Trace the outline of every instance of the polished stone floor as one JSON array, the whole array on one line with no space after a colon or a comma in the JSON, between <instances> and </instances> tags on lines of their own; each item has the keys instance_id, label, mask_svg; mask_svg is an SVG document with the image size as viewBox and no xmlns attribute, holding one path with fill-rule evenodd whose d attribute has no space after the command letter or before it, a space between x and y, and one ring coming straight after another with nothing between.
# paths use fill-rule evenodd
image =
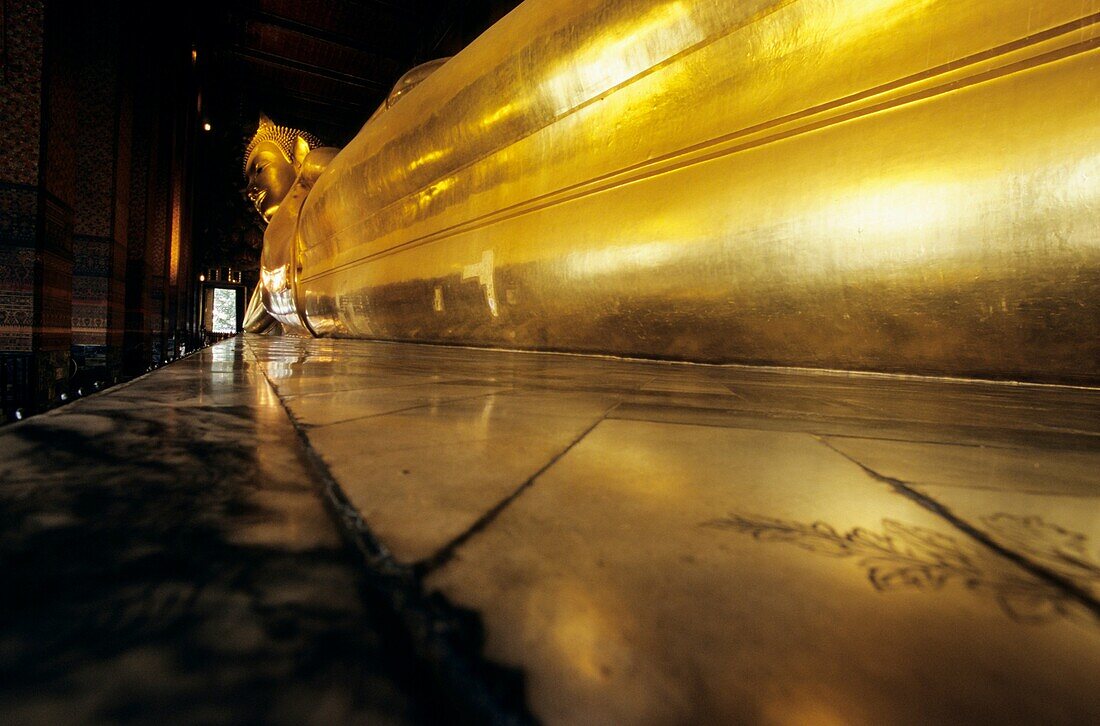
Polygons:
<instances>
[{"instance_id":1,"label":"polished stone floor","mask_svg":"<svg viewBox=\"0 0 1100 726\"><path fill-rule=\"evenodd\" d=\"M429 588L483 616L488 658L523 669L534 715L548 723L821 723L1100 722L1100 390L685 365L362 342L253 338L247 344L294 419L366 524L398 561L416 568Z\"/></svg>"},{"instance_id":2,"label":"polished stone floor","mask_svg":"<svg viewBox=\"0 0 1100 726\"><path fill-rule=\"evenodd\" d=\"M34 573L46 572L50 588L90 563L108 576L94 546L66 563L64 539L92 521L114 533L136 516L151 535L106 559L157 560L167 531L186 541L192 528L227 528L208 573L196 555L181 580L220 576L236 551L336 553L308 539L324 528L316 501L261 484L320 477L341 504L334 521L369 554L363 570L381 566L406 572L428 596L476 616L484 633L477 656L523 675L525 702L536 719L549 723L677 724L682 723L1100 723L1100 390L816 372L704 366L395 344L250 336L233 340L123 387L0 432L0 476L4 481L5 552L21 552L22 599L43 603L49 619L21 610L31 634L52 631L77 604L56 605L52 590L38 595ZM343 628L356 618L351 574L331 564L335 576L288 554L296 596L320 603L344 602ZM415 702L398 679L358 704L346 694L348 661L334 660L342 684L320 701L416 719ZM97 581L93 588L103 618L174 607L195 597L134 591ZM78 691L82 660L62 647L47 677ZM273 666L269 678L308 690L329 682L320 666L304 673ZM248 601L271 586L261 567L237 596L262 627L265 610ZM216 455L222 432L244 428L247 456ZM319 615L291 640L300 649L314 637L333 637ZM110 476L77 468L110 450ZM27 665L7 656L31 645L5 642L3 668ZM234 490L215 473L227 467L249 485ZM129 489L131 460L153 484ZM128 661L116 665L119 690L135 677ZM148 508L153 496L166 496L171 506Z\"/></svg>"},{"instance_id":3,"label":"polished stone floor","mask_svg":"<svg viewBox=\"0 0 1100 726\"><path fill-rule=\"evenodd\" d=\"M370 595L367 574L347 549L321 499L297 433L262 375L243 361L232 342L165 367L138 380L0 430L0 724L154 723L185 724L438 723L438 700L399 641L388 636L396 628L386 603Z\"/></svg>"}]
</instances>

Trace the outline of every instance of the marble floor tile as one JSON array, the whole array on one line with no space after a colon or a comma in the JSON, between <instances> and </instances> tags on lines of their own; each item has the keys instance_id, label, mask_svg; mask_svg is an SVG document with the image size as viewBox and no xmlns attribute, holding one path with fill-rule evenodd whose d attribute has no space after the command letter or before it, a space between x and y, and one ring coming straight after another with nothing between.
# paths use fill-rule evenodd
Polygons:
<instances>
[{"instance_id":1,"label":"marble floor tile","mask_svg":"<svg viewBox=\"0 0 1100 726\"><path fill-rule=\"evenodd\" d=\"M743 398L740 394L735 393L727 386L719 381L707 380L688 380L684 381L672 380L666 380L659 376L656 376L638 389L639 394L650 392L691 394L709 394L720 397Z\"/></svg>"},{"instance_id":2,"label":"marble floor tile","mask_svg":"<svg viewBox=\"0 0 1100 726\"><path fill-rule=\"evenodd\" d=\"M952 514L990 539L993 543L1018 556L1037 569L1076 586L1080 591L1090 594L1093 601L1100 601L1100 493L1089 496L1052 496L1008 489L1001 491L932 486L916 484L912 488L948 509Z\"/></svg>"},{"instance_id":3,"label":"marble floor tile","mask_svg":"<svg viewBox=\"0 0 1100 726\"><path fill-rule=\"evenodd\" d=\"M329 393L291 396L285 399L286 406L300 424L312 426L321 426L427 406L431 407L452 401L481 397L507 389L459 384L431 383L421 384L405 383L389 387L376 387Z\"/></svg>"},{"instance_id":4,"label":"marble floor tile","mask_svg":"<svg viewBox=\"0 0 1100 726\"><path fill-rule=\"evenodd\" d=\"M878 474L898 480L912 490L926 496L989 537L994 542L1048 572L1068 580L1100 599L1100 450L1030 449L937 445L860 439L828 438L828 445Z\"/></svg>"},{"instance_id":5,"label":"marble floor tile","mask_svg":"<svg viewBox=\"0 0 1100 726\"><path fill-rule=\"evenodd\" d=\"M848 437L824 437L828 445L879 474L913 484L928 485L1000 492L1019 492L1050 496L1100 497L1100 448L1059 448L956 445Z\"/></svg>"},{"instance_id":6,"label":"marble floor tile","mask_svg":"<svg viewBox=\"0 0 1100 726\"><path fill-rule=\"evenodd\" d=\"M816 397L802 390L789 394L775 394L775 401L770 406L759 396L730 397L700 394L635 392L624 397L612 416L618 418L716 426L773 428L827 435L862 437L911 442L1002 446L1093 449L1100 448L1100 434L1066 421L1065 426L1045 425L1014 411L1000 420L992 415L967 417L968 406L979 406L973 396L961 397L956 405L931 416L925 408L878 410L852 402L850 393L841 401L824 394ZM934 398L940 393L935 386L925 382L924 398ZM1066 414L1088 418L1083 406ZM1100 398L1091 404L1093 410L1100 410Z\"/></svg>"},{"instance_id":7,"label":"marble floor tile","mask_svg":"<svg viewBox=\"0 0 1100 726\"><path fill-rule=\"evenodd\" d=\"M549 723L837 723L1090 722L1100 715L1100 624L1086 607L960 532L938 516L897 493L810 435L606 419L543 474L490 525L456 551L452 560L430 576L428 583L458 603L481 612L486 621L489 657L523 666L529 677L529 696L534 714Z\"/></svg>"},{"instance_id":8,"label":"marble floor tile","mask_svg":"<svg viewBox=\"0 0 1100 726\"><path fill-rule=\"evenodd\" d=\"M594 395L526 394L494 394L449 401L387 415L380 415L309 429L308 439L373 531L401 562L412 563L431 557L478 522L481 517L511 495L601 419L615 400Z\"/></svg>"},{"instance_id":9,"label":"marble floor tile","mask_svg":"<svg viewBox=\"0 0 1100 726\"><path fill-rule=\"evenodd\" d=\"M408 656L385 644L390 621L360 596L367 579L347 551L322 501L298 436L281 405L261 377L251 379L257 388L248 405L176 399L178 381L189 379L201 388L218 374L206 363L241 347L232 342L156 371L131 385L107 391L0 430L0 723L416 723L436 720Z\"/></svg>"},{"instance_id":10,"label":"marble floor tile","mask_svg":"<svg viewBox=\"0 0 1100 726\"><path fill-rule=\"evenodd\" d=\"M264 368L269 372L270 379L281 396L296 396L325 393L342 393L366 389L385 388L407 385L422 385L433 382L441 382L449 379L443 375L421 376L410 374L396 374L384 372L374 373L368 376L358 375L299 375L291 371L284 373L277 370L273 364L267 363Z\"/></svg>"},{"instance_id":11,"label":"marble floor tile","mask_svg":"<svg viewBox=\"0 0 1100 726\"><path fill-rule=\"evenodd\" d=\"M77 700L38 699L21 690L25 709L0 714L60 717L56 702L92 719L130 689L144 694L135 673L177 673L193 721L216 721L222 701L207 714L194 671L178 672L178 643L167 642L149 612L185 613L188 647L237 670L217 672L238 696L253 667L288 679L303 642L331 637L351 645L340 653L372 653L371 636L352 627L364 614L354 595L358 573L337 558L338 543L305 472L312 449L376 539L432 591L473 613L485 631L487 657L524 673L530 709L546 723L1099 723L1100 709L1100 392L1094 389L658 362L377 342L244 336L207 349L128 384L0 431L0 546L24 591L47 559L87 535L110 544L111 565L128 574L115 590L93 542L60 575L87 570L97 603L157 634L112 654L108 664L52 676L48 693L81 693ZM345 660L332 671L312 660L301 684L269 698L299 715L323 676L338 683L332 719L420 713L380 671L382 701L347 697ZM43 678L31 640L0 636L0 669L29 668ZM187 569L141 569L168 554L191 567L217 552L212 584L197 585ZM91 611L68 593L43 623L85 622ZM46 646L46 664L72 655L75 641L63 634ZM273 646L287 619L309 625L282 650ZM28 601L6 612L31 623ZM208 537L198 543L180 534L181 525Z\"/></svg>"}]
</instances>

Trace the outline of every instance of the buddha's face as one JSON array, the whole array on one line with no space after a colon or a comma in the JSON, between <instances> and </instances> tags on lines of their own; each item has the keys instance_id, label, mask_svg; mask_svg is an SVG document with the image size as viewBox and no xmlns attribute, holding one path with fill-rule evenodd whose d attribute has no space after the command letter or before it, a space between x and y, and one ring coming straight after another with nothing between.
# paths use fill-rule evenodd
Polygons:
<instances>
[{"instance_id":1,"label":"buddha's face","mask_svg":"<svg viewBox=\"0 0 1100 726\"><path fill-rule=\"evenodd\" d=\"M268 223L289 191L297 178L296 168L283 150L272 141L263 141L258 144L249 157L246 169L247 184L246 194L263 218Z\"/></svg>"}]
</instances>

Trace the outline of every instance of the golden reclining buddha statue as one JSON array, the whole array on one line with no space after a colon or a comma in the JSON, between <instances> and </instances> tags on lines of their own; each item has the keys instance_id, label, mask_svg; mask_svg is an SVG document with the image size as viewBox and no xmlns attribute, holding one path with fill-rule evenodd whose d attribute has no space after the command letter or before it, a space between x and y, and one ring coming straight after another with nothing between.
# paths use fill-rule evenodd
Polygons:
<instances>
[{"instance_id":1,"label":"golden reclining buddha statue","mask_svg":"<svg viewBox=\"0 0 1100 726\"><path fill-rule=\"evenodd\" d=\"M1097 382L1100 372L1100 1L964 3L953 0L607 0L527 0L455 57L412 70L351 142L337 153L306 134L263 121L245 160L251 198L268 223L262 259L262 305L285 329L307 334L722 362ZM252 311L249 326L261 328L261 311Z\"/></svg>"}]
</instances>

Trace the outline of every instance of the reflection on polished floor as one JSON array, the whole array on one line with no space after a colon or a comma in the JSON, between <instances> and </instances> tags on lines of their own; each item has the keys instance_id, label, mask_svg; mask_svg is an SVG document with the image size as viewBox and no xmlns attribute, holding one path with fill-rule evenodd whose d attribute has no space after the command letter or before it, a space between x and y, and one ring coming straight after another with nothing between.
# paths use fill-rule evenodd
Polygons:
<instances>
[{"instance_id":1,"label":"reflection on polished floor","mask_svg":"<svg viewBox=\"0 0 1100 726\"><path fill-rule=\"evenodd\" d=\"M400 562L415 566L429 588L481 614L487 631L486 657L524 670L531 710L550 723L799 723L1098 722L1100 703L1100 390L693 365L377 343L252 337L244 341L316 452L371 530Z\"/></svg>"},{"instance_id":2,"label":"reflection on polished floor","mask_svg":"<svg viewBox=\"0 0 1100 726\"><path fill-rule=\"evenodd\" d=\"M241 360L232 343L198 353L139 379L0 430L0 724L157 723L175 724L432 723L434 701L400 642L386 637L394 626L385 606L361 595L368 577L344 546L321 500L298 436L261 375Z\"/></svg>"},{"instance_id":3,"label":"reflection on polished floor","mask_svg":"<svg viewBox=\"0 0 1100 726\"><path fill-rule=\"evenodd\" d=\"M485 631L484 658L523 672L529 711L546 723L1098 723L1100 715L1100 391L1093 389L694 365L369 342L248 336L234 339L123 387L4 430L0 469L10 492L19 472L40 480L49 464L28 430L76 430L83 445L111 447L125 435L120 426L189 421L165 434L170 461L249 411L252 454L235 467L257 480L298 481L311 475L300 458L317 463L351 506L341 524L363 522L396 565L408 567L425 589L479 615ZM255 492L263 516L238 537L296 548L298 504L287 509L282 492ZM331 591L348 585L325 576L299 586ZM36 520L40 539L56 523ZM289 435L284 406L300 435Z\"/></svg>"}]
</instances>

